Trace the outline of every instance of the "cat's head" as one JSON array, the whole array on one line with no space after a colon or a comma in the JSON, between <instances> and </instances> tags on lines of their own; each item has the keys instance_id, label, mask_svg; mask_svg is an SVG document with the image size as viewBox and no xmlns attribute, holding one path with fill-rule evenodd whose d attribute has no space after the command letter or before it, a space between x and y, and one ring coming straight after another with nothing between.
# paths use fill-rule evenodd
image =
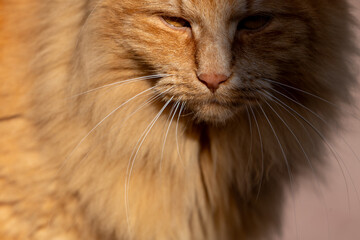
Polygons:
<instances>
[{"instance_id":1,"label":"cat's head","mask_svg":"<svg viewBox=\"0 0 360 240\"><path fill-rule=\"evenodd\" d=\"M298 100L303 104L314 99L300 91L295 91L295 87L329 100L345 97L348 86L345 80L339 80L339 71L344 78L343 50L348 43L348 18L343 16L347 11L346 1L319 0L147 0L105 0L100 2L104 13L99 21L104 21L108 39L116 43L121 48L147 72L170 75L159 79L154 84L157 92L165 92L162 99L185 102L188 110L192 112L197 120L208 122L225 122L244 110L245 106L261 104L274 96L290 102L276 92L279 91Z\"/></svg>"}]
</instances>

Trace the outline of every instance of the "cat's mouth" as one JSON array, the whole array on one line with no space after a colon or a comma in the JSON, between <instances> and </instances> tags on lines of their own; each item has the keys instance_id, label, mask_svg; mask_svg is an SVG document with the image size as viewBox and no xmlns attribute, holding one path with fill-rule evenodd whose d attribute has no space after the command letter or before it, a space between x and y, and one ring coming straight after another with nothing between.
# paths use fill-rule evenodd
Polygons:
<instances>
[{"instance_id":1,"label":"cat's mouth","mask_svg":"<svg viewBox=\"0 0 360 240\"><path fill-rule=\"evenodd\" d=\"M187 102L187 108L193 113L194 117L197 121L218 124L223 124L229 121L242 111L246 111L247 107L259 104L262 99L255 97L240 96L235 99L237 100L228 101L220 100L215 98L204 101L195 101L197 100Z\"/></svg>"},{"instance_id":2,"label":"cat's mouth","mask_svg":"<svg viewBox=\"0 0 360 240\"><path fill-rule=\"evenodd\" d=\"M241 112L246 110L247 107L257 105L261 103L264 96L261 92L268 90L268 86L249 86L242 88L223 88L218 91L214 92L194 91L191 87L187 88L181 89L182 85L166 85L165 84L158 86L157 90L161 93L165 102L170 101L174 103L174 105L183 104L185 110L193 115L195 121L219 124L228 122Z\"/></svg>"}]
</instances>

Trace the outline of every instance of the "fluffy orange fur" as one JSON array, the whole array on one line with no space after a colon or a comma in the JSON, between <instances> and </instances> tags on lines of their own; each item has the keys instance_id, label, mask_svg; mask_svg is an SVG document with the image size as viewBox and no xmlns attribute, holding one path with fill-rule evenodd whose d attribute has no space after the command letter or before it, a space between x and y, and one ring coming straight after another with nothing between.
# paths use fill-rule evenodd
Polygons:
<instances>
[{"instance_id":1,"label":"fluffy orange fur","mask_svg":"<svg viewBox=\"0 0 360 240\"><path fill-rule=\"evenodd\" d=\"M300 174L316 172L321 159L324 140L336 126L341 104L351 102L349 90L355 82L346 62L354 50L350 32L351 19L346 0L176 0L109 0L49 1L32 0L0 3L3 26L0 36L11 36L11 41L1 41L1 48L6 50L1 61L13 67L0 71L0 78L14 78L27 84L25 119L30 130L16 129L24 135L18 150L32 153L6 157L1 162L0 188L0 236L2 240L31 239L197 239L270 239L274 232L279 232L283 192L286 186L294 187ZM198 79L201 74L217 74L228 77L215 91ZM155 76L147 79L127 81L144 76ZM171 17L176 24L172 25L163 17ZM11 58L19 50L24 57Z\"/></svg>"}]
</instances>

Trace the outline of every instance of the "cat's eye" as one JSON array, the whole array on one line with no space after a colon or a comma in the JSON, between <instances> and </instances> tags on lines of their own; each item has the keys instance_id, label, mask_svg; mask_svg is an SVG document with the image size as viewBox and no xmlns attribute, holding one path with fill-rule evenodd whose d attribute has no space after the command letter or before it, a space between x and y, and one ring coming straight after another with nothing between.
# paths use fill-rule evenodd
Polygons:
<instances>
[{"instance_id":1,"label":"cat's eye","mask_svg":"<svg viewBox=\"0 0 360 240\"><path fill-rule=\"evenodd\" d=\"M173 28L178 29L190 28L191 27L190 23L186 20L182 18L178 17L162 16L161 15L162 20L168 25Z\"/></svg>"},{"instance_id":2,"label":"cat's eye","mask_svg":"<svg viewBox=\"0 0 360 240\"><path fill-rule=\"evenodd\" d=\"M237 29L240 30L247 30L256 31L261 30L267 26L271 21L272 20L272 16L263 14L258 14L260 15L254 15L247 17L241 21L240 22L238 25Z\"/></svg>"}]
</instances>

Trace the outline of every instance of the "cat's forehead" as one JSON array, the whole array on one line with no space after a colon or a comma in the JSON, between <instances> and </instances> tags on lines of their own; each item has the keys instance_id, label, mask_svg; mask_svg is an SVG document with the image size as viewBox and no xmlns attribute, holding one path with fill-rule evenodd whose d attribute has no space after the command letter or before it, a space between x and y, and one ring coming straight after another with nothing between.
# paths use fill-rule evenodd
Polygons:
<instances>
[{"instance_id":1,"label":"cat's forehead","mask_svg":"<svg viewBox=\"0 0 360 240\"><path fill-rule=\"evenodd\" d=\"M228 17L236 14L245 10L247 6L247 1L241 0L199 0L201 1L195 0L177 0L178 4L181 4L181 9L185 14L201 15L206 18L213 17L213 16Z\"/></svg>"},{"instance_id":2,"label":"cat's forehead","mask_svg":"<svg viewBox=\"0 0 360 240\"><path fill-rule=\"evenodd\" d=\"M277 11L281 11L286 9L290 9L297 5L302 4L299 0L286 1L282 0L137 0L144 3L145 8L156 8L159 10L179 13L188 15L197 16L202 15L206 17L217 16L228 17L232 17L246 13L251 12L271 12L272 10ZM302 2L307 2L307 0L303 0Z\"/></svg>"},{"instance_id":3,"label":"cat's forehead","mask_svg":"<svg viewBox=\"0 0 360 240\"><path fill-rule=\"evenodd\" d=\"M244 9L250 6L253 1L249 0L147 0L147 1L161 3L168 8L176 9L183 12L192 11L196 11L197 13L202 12L210 11L214 12L215 11L224 12L228 11L229 12L235 12L238 10ZM257 0L262 1L264 0Z\"/></svg>"},{"instance_id":4,"label":"cat's forehead","mask_svg":"<svg viewBox=\"0 0 360 240\"><path fill-rule=\"evenodd\" d=\"M187 7L190 8L203 8L204 10L209 9L229 9L238 9L245 8L249 5L250 1L246 0L199 0L201 1L195 0L175 0L176 2L185 8Z\"/></svg>"}]
</instances>

